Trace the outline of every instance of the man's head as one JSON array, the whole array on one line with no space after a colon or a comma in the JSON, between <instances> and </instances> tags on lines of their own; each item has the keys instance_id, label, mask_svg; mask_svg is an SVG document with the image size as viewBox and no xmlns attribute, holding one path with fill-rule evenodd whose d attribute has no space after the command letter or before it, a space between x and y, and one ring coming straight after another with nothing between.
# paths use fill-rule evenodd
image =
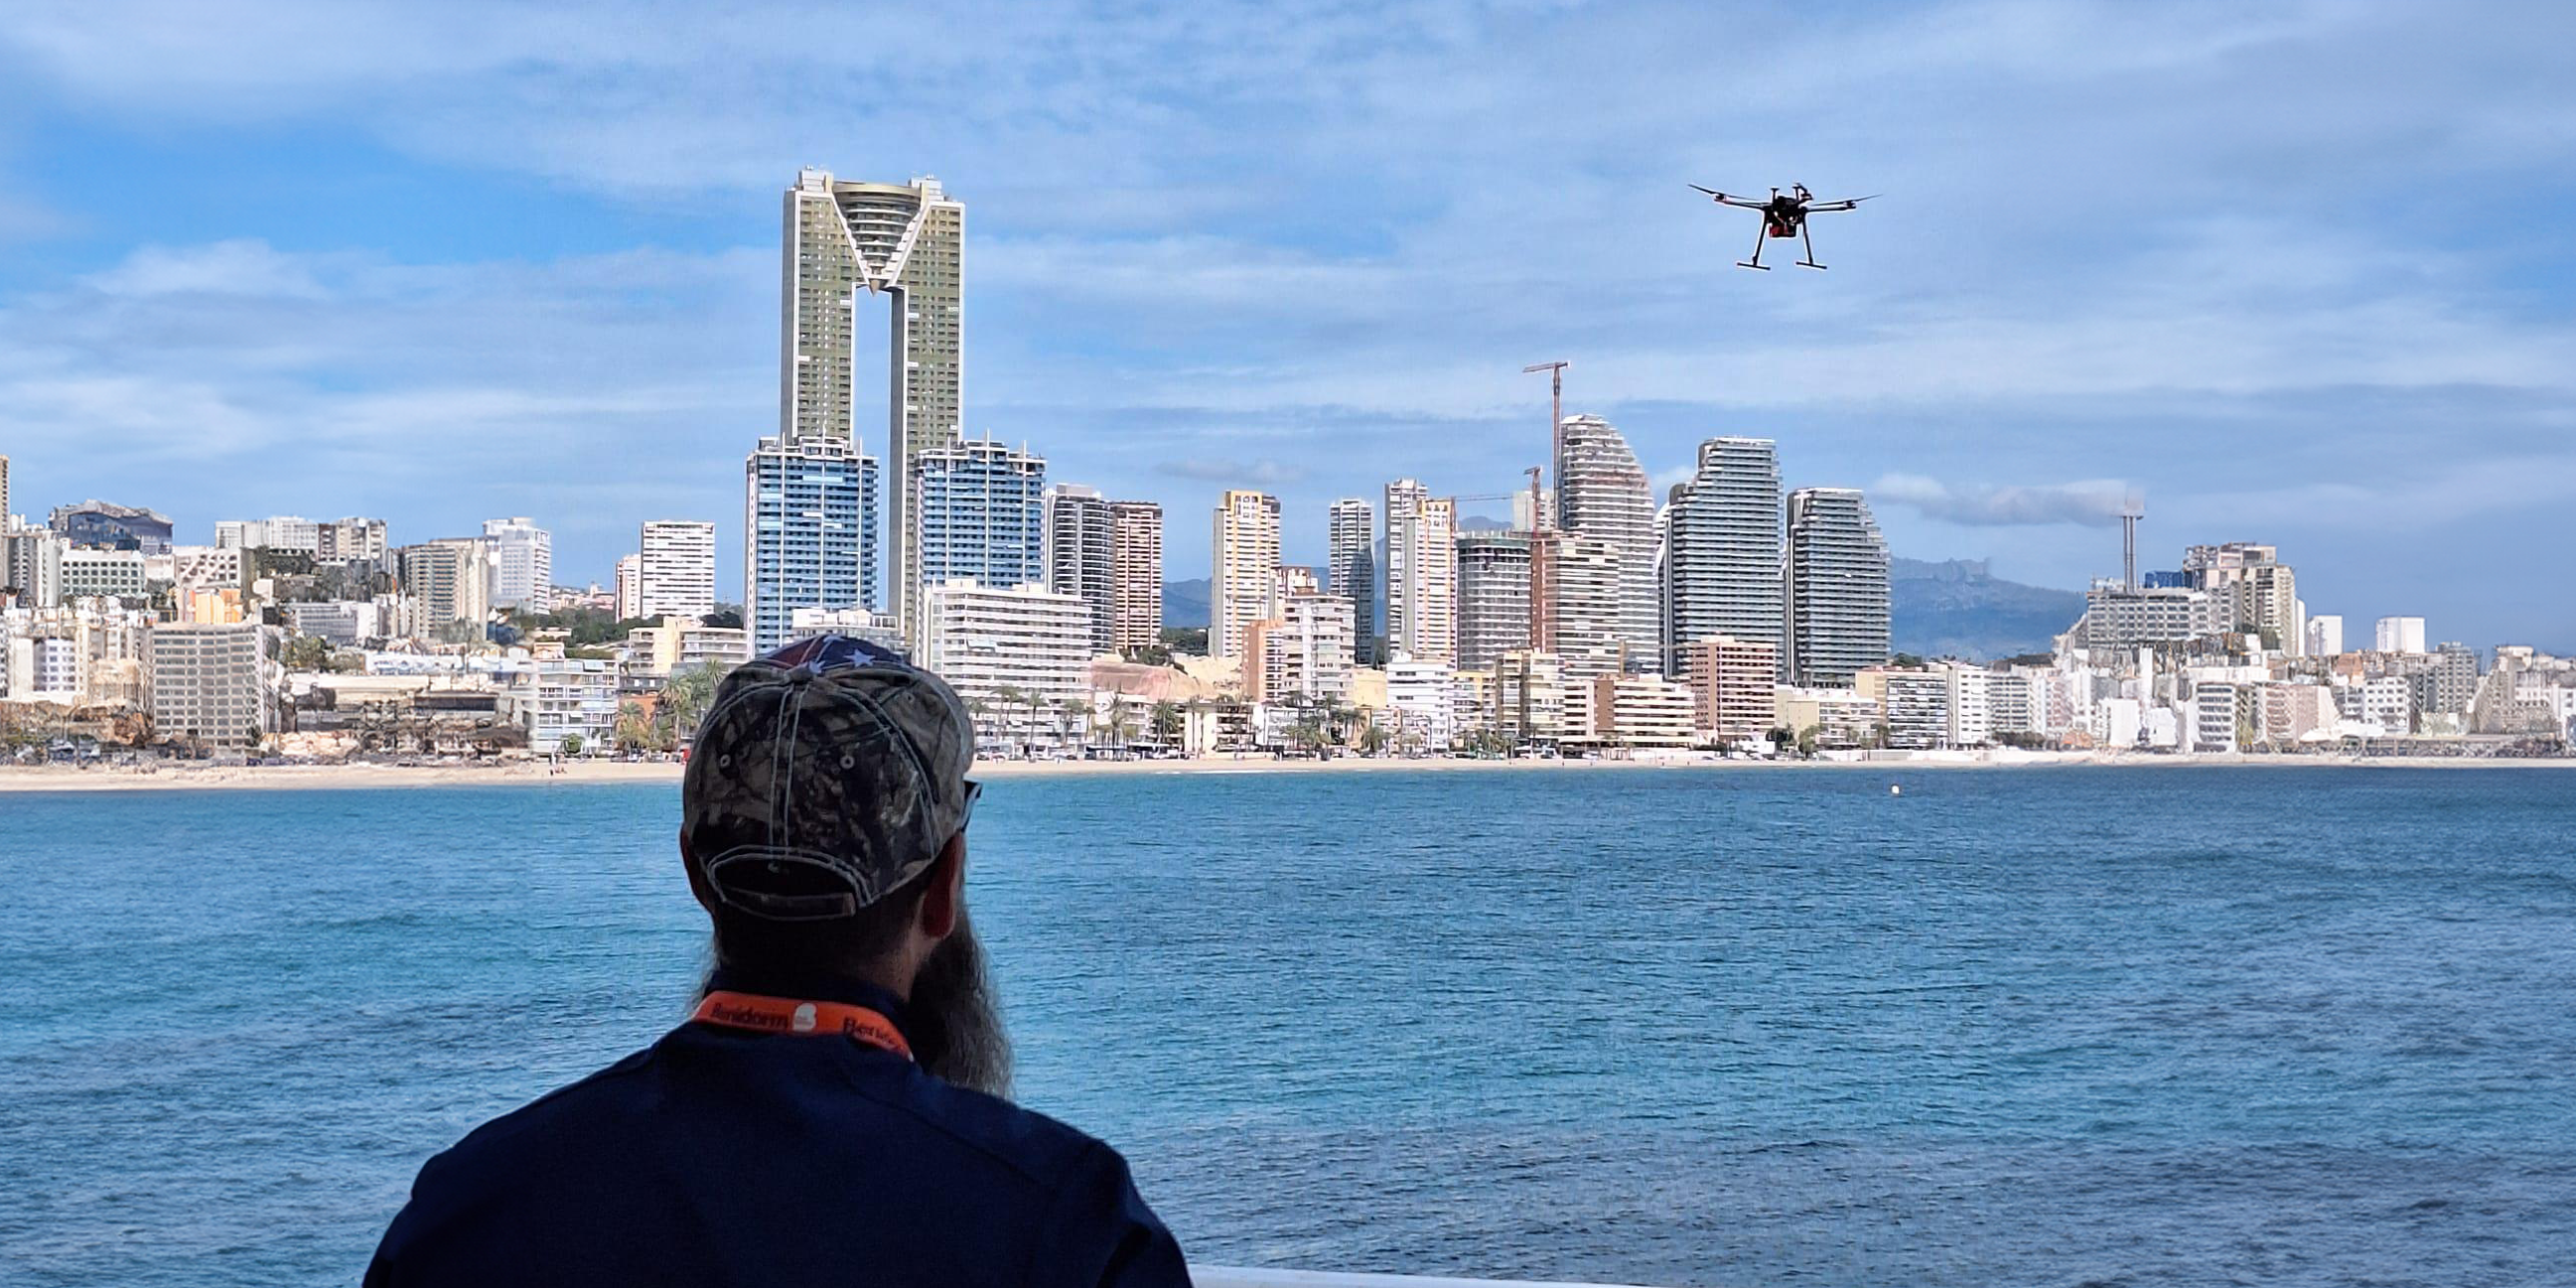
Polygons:
<instances>
[{"instance_id":1,"label":"man's head","mask_svg":"<svg viewBox=\"0 0 2576 1288\"><path fill-rule=\"evenodd\" d=\"M684 784L681 847L693 891L712 917L717 965L787 979L820 974L865 979L905 997L915 1051L925 1069L951 1081L999 1093L1008 1083L1008 1054L962 896L966 827L978 788L966 777L973 755L972 722L957 695L937 677L861 640L829 636L799 642L739 667L726 677L697 732Z\"/></svg>"}]
</instances>

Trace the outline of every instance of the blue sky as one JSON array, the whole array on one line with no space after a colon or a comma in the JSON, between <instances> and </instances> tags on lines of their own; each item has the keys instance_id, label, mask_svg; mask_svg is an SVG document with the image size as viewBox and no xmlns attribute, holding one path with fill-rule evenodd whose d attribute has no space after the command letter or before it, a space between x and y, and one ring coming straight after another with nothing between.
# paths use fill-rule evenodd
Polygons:
<instances>
[{"instance_id":1,"label":"blue sky","mask_svg":"<svg viewBox=\"0 0 2576 1288\"><path fill-rule=\"evenodd\" d=\"M23 513L91 495L164 509L201 541L219 516L382 514L402 541L472 531L483 517L528 513L556 531L559 580L601 579L647 517L720 520L728 584L739 581L740 457L776 420L778 193L804 163L867 179L936 174L968 204L967 427L1038 447L1058 477L1165 503L1172 575L1202 573L1213 496L1236 482L1283 495L1291 557L1320 559L1326 503L1408 474L1450 493L1504 493L1545 452L1545 384L1522 364L1570 359L1568 408L1607 415L1667 483L1709 434L1776 436L1789 483L1865 485L1899 554L1990 557L2005 576L2072 587L2117 567L2116 497L2144 492L2148 563L2169 566L2188 541L2274 541L2316 613L2424 615L2434 637L2576 647L2576 75L2576 11L2559 4L2319 4L783 6L35 2L0 10L0 437ZM1888 195L1818 226L1827 273L1738 271L1751 219L1710 209L1684 182Z\"/></svg>"}]
</instances>

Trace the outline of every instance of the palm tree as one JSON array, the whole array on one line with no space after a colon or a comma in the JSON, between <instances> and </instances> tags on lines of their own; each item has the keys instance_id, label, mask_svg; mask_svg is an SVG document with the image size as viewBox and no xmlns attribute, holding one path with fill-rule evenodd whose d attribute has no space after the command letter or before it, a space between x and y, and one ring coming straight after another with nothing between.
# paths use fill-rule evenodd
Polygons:
<instances>
[{"instance_id":1,"label":"palm tree","mask_svg":"<svg viewBox=\"0 0 2576 1288\"><path fill-rule=\"evenodd\" d=\"M1388 745L1389 737L1385 729L1376 722L1372 721L1361 727L1359 738L1359 748L1365 754L1372 756L1378 755Z\"/></svg>"},{"instance_id":2,"label":"palm tree","mask_svg":"<svg viewBox=\"0 0 2576 1288\"><path fill-rule=\"evenodd\" d=\"M1071 739L1073 731L1084 723L1084 718L1088 710L1087 704L1071 698L1057 700L1054 706L1054 722L1057 734L1057 746L1060 751Z\"/></svg>"},{"instance_id":3,"label":"palm tree","mask_svg":"<svg viewBox=\"0 0 2576 1288\"><path fill-rule=\"evenodd\" d=\"M1150 715L1150 729L1157 742L1167 748L1177 744L1184 732L1185 718L1180 706L1167 699L1157 701L1152 707Z\"/></svg>"},{"instance_id":4,"label":"palm tree","mask_svg":"<svg viewBox=\"0 0 2576 1288\"><path fill-rule=\"evenodd\" d=\"M1302 750L1315 751L1329 740L1329 723L1331 715L1328 709L1311 706L1300 707L1295 723L1289 731L1289 740Z\"/></svg>"},{"instance_id":5,"label":"palm tree","mask_svg":"<svg viewBox=\"0 0 2576 1288\"><path fill-rule=\"evenodd\" d=\"M651 718L642 702L634 699L626 699L620 703L614 730L616 747L622 751L641 751L657 745L656 721Z\"/></svg>"},{"instance_id":6,"label":"palm tree","mask_svg":"<svg viewBox=\"0 0 2576 1288\"><path fill-rule=\"evenodd\" d=\"M1107 730L1115 749L1123 754L1128 742L1134 731L1134 720L1131 706L1122 702L1113 702L1110 719Z\"/></svg>"},{"instance_id":7,"label":"palm tree","mask_svg":"<svg viewBox=\"0 0 2576 1288\"><path fill-rule=\"evenodd\" d=\"M1024 754L1026 750L1025 742L1017 737L1018 724L1014 717L1015 713L1023 704L1028 704L1034 712L1035 696L1015 685L997 685L994 691L994 699L1002 708L1005 741L1019 746Z\"/></svg>"},{"instance_id":8,"label":"palm tree","mask_svg":"<svg viewBox=\"0 0 2576 1288\"><path fill-rule=\"evenodd\" d=\"M693 738L696 728L709 706L726 667L709 662L675 668L663 687L656 719L665 728L661 743L666 747L676 747L681 741Z\"/></svg>"}]
</instances>

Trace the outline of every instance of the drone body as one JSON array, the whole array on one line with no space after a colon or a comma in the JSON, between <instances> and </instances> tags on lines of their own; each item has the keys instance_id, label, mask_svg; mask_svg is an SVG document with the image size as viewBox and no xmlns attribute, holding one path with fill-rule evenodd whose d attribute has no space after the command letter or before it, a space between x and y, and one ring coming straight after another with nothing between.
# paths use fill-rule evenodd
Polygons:
<instances>
[{"instance_id":1,"label":"drone body","mask_svg":"<svg viewBox=\"0 0 2576 1288\"><path fill-rule=\"evenodd\" d=\"M1715 203L1761 212L1763 225L1750 260L1737 262L1739 267L1768 271L1759 261L1766 238L1800 238L1806 254L1797 264L1821 271L1827 267L1815 261L1807 220L1810 214L1849 211L1870 197L1817 201L1803 184L1797 184L1786 194L1774 186L1768 199L1757 199L1729 194L1695 184L1687 185L1710 196Z\"/></svg>"}]
</instances>

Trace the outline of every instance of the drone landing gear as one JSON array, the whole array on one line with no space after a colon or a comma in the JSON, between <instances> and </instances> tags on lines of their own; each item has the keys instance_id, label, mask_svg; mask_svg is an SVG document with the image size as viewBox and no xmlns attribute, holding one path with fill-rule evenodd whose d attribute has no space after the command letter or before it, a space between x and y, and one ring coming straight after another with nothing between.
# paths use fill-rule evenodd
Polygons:
<instances>
[{"instance_id":1,"label":"drone landing gear","mask_svg":"<svg viewBox=\"0 0 2576 1288\"><path fill-rule=\"evenodd\" d=\"M1756 245L1749 261L1738 261L1737 267L1765 271L1770 269L1759 262L1767 230L1767 225L1762 229L1757 231Z\"/></svg>"},{"instance_id":2,"label":"drone landing gear","mask_svg":"<svg viewBox=\"0 0 2576 1288\"><path fill-rule=\"evenodd\" d=\"M1811 235L1802 224L1801 231L1802 244L1805 248L1805 258L1797 262L1801 266L1820 271L1824 271L1828 267L1814 260Z\"/></svg>"}]
</instances>

